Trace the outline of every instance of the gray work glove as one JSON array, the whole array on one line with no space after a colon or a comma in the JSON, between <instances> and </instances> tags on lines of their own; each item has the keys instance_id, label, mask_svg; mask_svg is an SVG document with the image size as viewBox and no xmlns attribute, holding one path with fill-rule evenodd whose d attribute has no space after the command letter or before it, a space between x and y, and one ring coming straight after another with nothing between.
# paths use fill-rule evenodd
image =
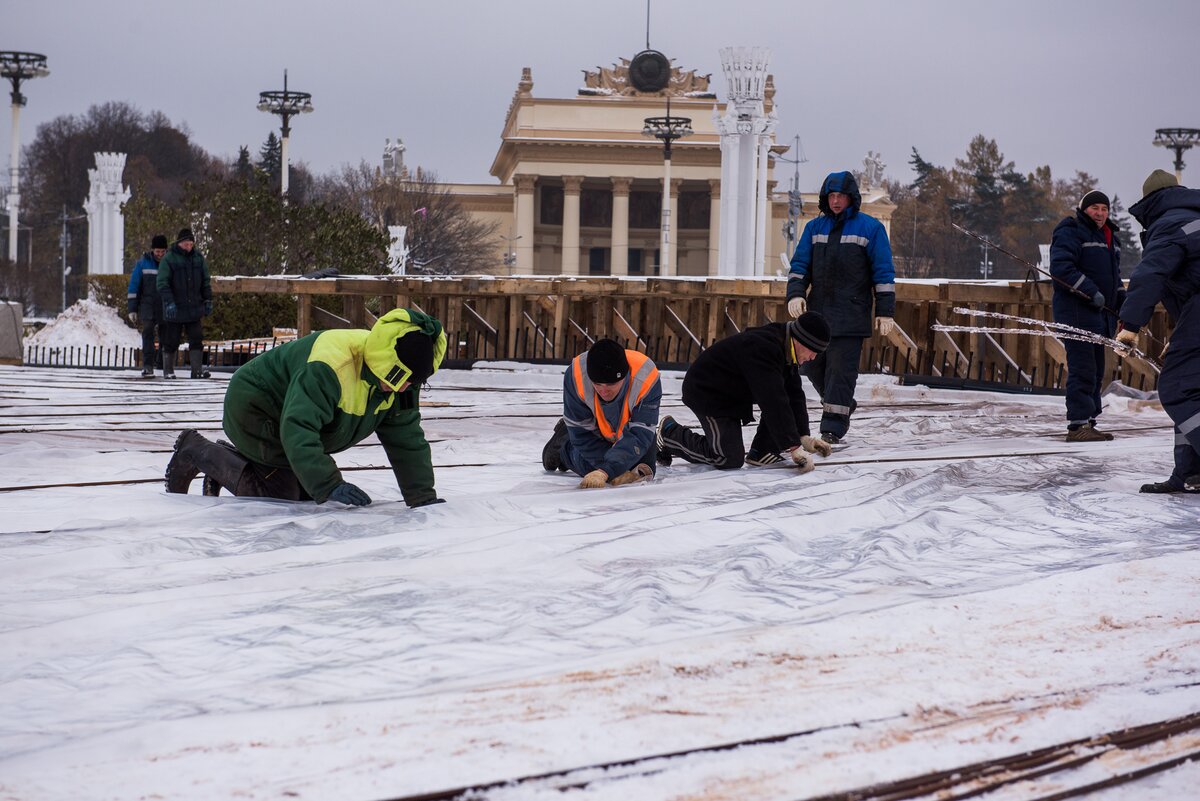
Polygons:
<instances>
[{"instance_id":1,"label":"gray work glove","mask_svg":"<svg viewBox=\"0 0 1200 801\"><path fill-rule=\"evenodd\" d=\"M348 482L344 482L340 484L329 494L328 499L351 506L365 506L371 504L371 498L362 490L356 486Z\"/></svg>"}]
</instances>

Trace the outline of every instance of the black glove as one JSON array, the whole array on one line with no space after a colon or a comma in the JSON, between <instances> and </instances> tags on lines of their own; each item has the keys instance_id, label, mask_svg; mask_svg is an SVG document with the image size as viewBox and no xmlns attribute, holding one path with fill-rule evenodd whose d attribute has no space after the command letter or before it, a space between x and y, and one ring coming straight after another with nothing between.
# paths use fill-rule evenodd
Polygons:
<instances>
[{"instance_id":1,"label":"black glove","mask_svg":"<svg viewBox=\"0 0 1200 801\"><path fill-rule=\"evenodd\" d=\"M371 498L362 490L356 486L347 482L340 483L329 495L327 499L353 506L365 506L371 504Z\"/></svg>"},{"instance_id":2,"label":"black glove","mask_svg":"<svg viewBox=\"0 0 1200 801\"><path fill-rule=\"evenodd\" d=\"M176 304L172 302L167 302L164 307L164 318L168 321L174 321L177 316L177 308Z\"/></svg>"},{"instance_id":3,"label":"black glove","mask_svg":"<svg viewBox=\"0 0 1200 801\"><path fill-rule=\"evenodd\" d=\"M210 300L204 302L204 316L211 316L213 311L213 302Z\"/></svg>"},{"instance_id":4,"label":"black glove","mask_svg":"<svg viewBox=\"0 0 1200 801\"><path fill-rule=\"evenodd\" d=\"M1098 309L1103 309L1105 306L1105 298L1103 294L1098 291L1092 297L1091 301L1092 305Z\"/></svg>"},{"instance_id":5,"label":"black glove","mask_svg":"<svg viewBox=\"0 0 1200 801\"><path fill-rule=\"evenodd\" d=\"M436 504L445 503L445 499L434 497L434 498L427 500L409 504L410 508L416 508Z\"/></svg>"}]
</instances>

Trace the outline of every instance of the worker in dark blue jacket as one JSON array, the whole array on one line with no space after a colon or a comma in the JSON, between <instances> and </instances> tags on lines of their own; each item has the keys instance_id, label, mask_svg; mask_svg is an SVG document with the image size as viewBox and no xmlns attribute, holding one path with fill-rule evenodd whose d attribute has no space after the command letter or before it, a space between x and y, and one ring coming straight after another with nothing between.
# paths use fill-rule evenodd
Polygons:
<instances>
[{"instance_id":1,"label":"worker in dark blue jacket","mask_svg":"<svg viewBox=\"0 0 1200 801\"><path fill-rule=\"evenodd\" d=\"M127 294L127 312L132 323L142 330L143 378L154 377L156 331L160 343L165 342L161 302L156 283L159 264L166 253L168 244L165 234L153 235L151 250L143 253L132 272Z\"/></svg>"},{"instance_id":2,"label":"worker in dark blue jacket","mask_svg":"<svg viewBox=\"0 0 1200 801\"><path fill-rule=\"evenodd\" d=\"M1126 345L1136 344L1138 330L1149 322L1157 303L1162 302L1174 325L1158 384L1159 400L1175 425L1174 470L1167 481L1142 485L1141 492L1176 493L1200 484L1200 191L1179 186L1173 174L1156 169L1143 184L1143 198L1129 209L1143 227L1143 255L1130 280L1127 298L1121 309L1118 340Z\"/></svg>"},{"instance_id":3,"label":"worker in dark blue jacket","mask_svg":"<svg viewBox=\"0 0 1200 801\"><path fill-rule=\"evenodd\" d=\"M1073 215L1061 221L1054 230L1050 253L1050 272L1055 279L1052 306L1055 321L1112 338L1115 334L1118 312L1125 296L1120 274L1120 243L1116 236L1116 227L1109 217L1109 197L1098 190L1091 190L1082 197ZM1063 340L1068 371L1066 386L1067 442L1087 442L1111 440L1113 435L1096 430L1096 419L1101 413L1101 390L1104 383L1107 348L1103 345L1073 340Z\"/></svg>"},{"instance_id":4,"label":"worker in dark blue jacket","mask_svg":"<svg viewBox=\"0 0 1200 801\"><path fill-rule=\"evenodd\" d=\"M804 370L824 402L820 428L823 440L837 444L846 434L855 404L854 395L863 340L871 335L873 327L886 337L894 329L895 275L891 249L886 229L878 220L860 211L861 197L855 178L848 172L834 172L825 179L819 195L820 215L806 225L792 257L787 292L789 314L796 319L808 309L821 313L830 326L831 338L828 346Z\"/></svg>"}]
</instances>

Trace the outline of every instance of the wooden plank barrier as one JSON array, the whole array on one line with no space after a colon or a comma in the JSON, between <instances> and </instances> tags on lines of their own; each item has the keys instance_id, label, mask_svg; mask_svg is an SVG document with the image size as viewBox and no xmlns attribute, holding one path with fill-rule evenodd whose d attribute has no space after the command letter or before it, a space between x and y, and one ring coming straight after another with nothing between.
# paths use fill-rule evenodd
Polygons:
<instances>
[{"instance_id":1,"label":"wooden plank barrier","mask_svg":"<svg viewBox=\"0 0 1200 801\"><path fill-rule=\"evenodd\" d=\"M601 337L610 337L649 355L662 366L681 370L712 342L748 327L786 319L786 281L778 278L630 278L610 277L358 276L319 279L214 276L213 292L284 294L296 297L299 336L328 327L368 327L381 315L400 305L418 309L441 319L451 341L448 359L468 363L482 359L564 363ZM1065 353L1059 340L1043 336L933 331L934 323L1020 329L1019 323L956 314L952 309L961 307L1052 321L1049 282L995 282L907 281L897 280L897 328L887 339L877 334L865 341L860 370L990 384L1021 391L1061 391L1065 377ZM1109 377L1138 389L1153 390L1157 384L1157 371L1141 360L1113 357ZM1147 330L1159 342L1167 341L1171 326L1160 306ZM341 296L340 316L314 305L316 296Z\"/></svg>"}]
</instances>

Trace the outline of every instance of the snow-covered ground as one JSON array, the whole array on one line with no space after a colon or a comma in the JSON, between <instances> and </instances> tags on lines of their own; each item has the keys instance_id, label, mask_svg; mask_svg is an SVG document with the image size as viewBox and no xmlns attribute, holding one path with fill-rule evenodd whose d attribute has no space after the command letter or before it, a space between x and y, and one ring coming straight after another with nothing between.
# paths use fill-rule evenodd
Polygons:
<instances>
[{"instance_id":1,"label":"snow-covered ground","mask_svg":"<svg viewBox=\"0 0 1200 801\"><path fill-rule=\"evenodd\" d=\"M176 433L187 426L218 436L224 381L143 381L134 373L0 367L0 799L385 799L698 749L694 753L491 789L476 797L500 799L801 799L852 790L1200 711L1200 496L1142 496L1138 485L1168 475L1172 434L1166 415L1148 403L1109 396L1102 426L1118 436L1112 443L1066 444L1062 399L930 390L864 376L848 445L803 477L784 467L719 472L676 462L645 485L582 491L573 477L541 471L539 453L561 409L561 368L499 364L437 374L423 410L444 505L408 510L374 438L337 458L377 502L364 508L164 494L161 478ZM1156 753L1109 754L1068 773L1009 785L988 799L1038 798L1200 749L1200 729L1158 743ZM1198 797L1200 766L1194 761L1088 796L1106 800ZM665 413L692 419L678 401L681 375L665 374Z\"/></svg>"}]
</instances>

